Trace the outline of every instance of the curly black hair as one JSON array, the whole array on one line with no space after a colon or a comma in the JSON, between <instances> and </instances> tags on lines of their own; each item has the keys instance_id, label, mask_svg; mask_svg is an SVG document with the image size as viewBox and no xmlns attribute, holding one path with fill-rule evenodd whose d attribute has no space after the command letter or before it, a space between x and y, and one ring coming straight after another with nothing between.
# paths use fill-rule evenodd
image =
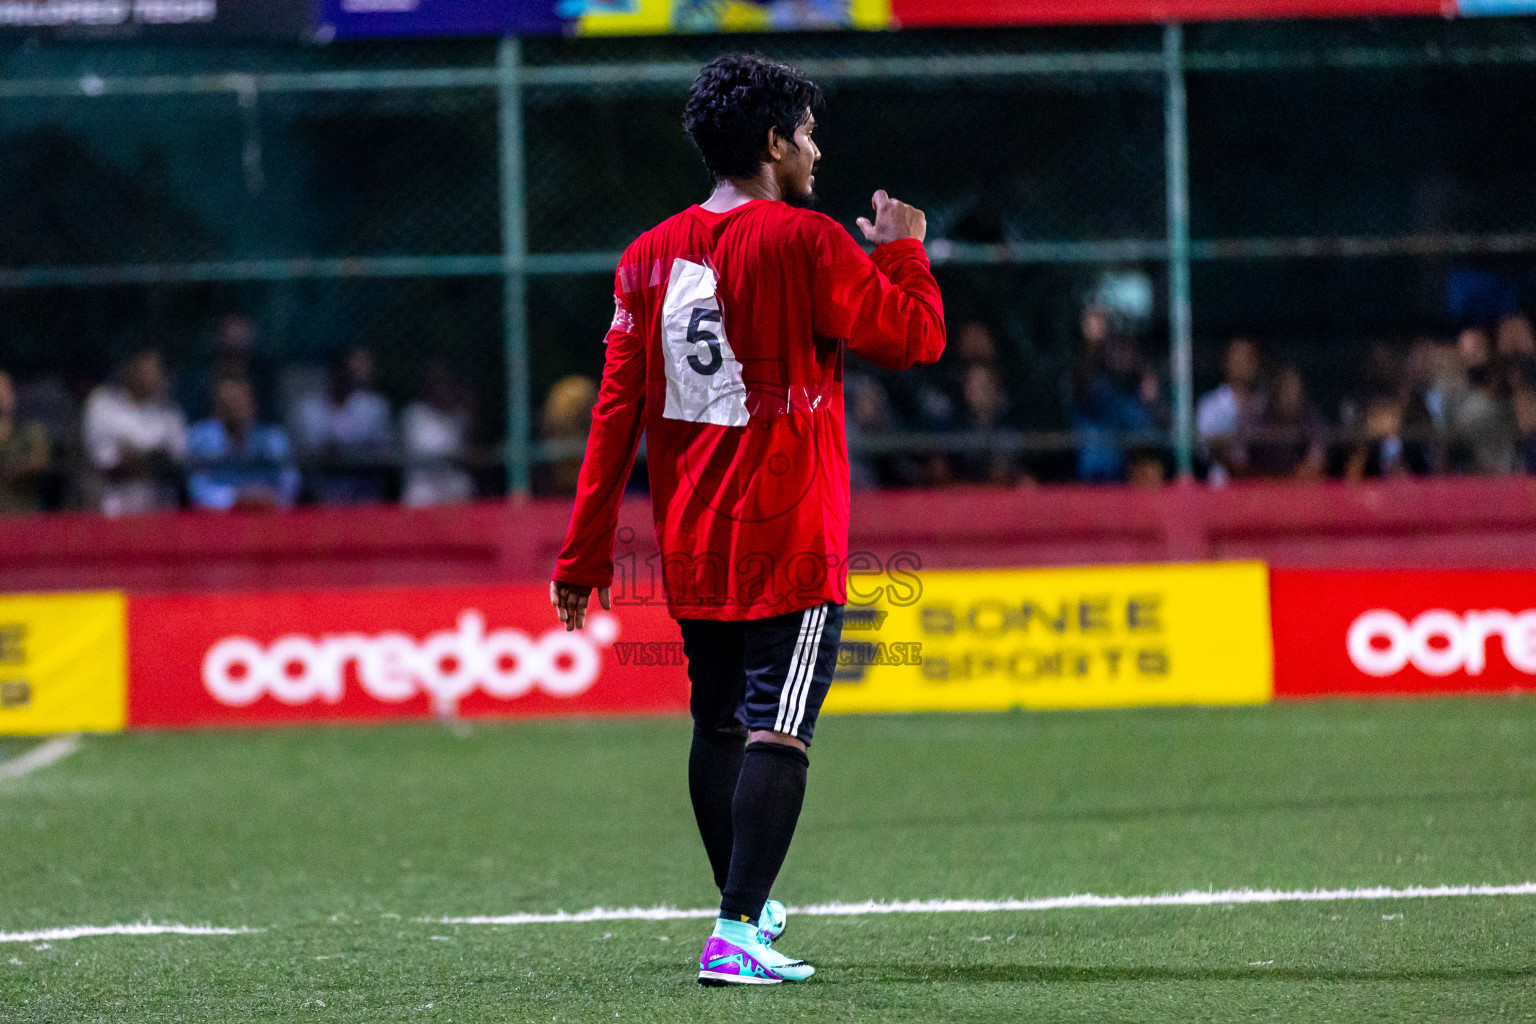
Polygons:
<instances>
[{"instance_id":1,"label":"curly black hair","mask_svg":"<svg viewBox=\"0 0 1536 1024\"><path fill-rule=\"evenodd\" d=\"M777 128L782 137L793 144L793 135L823 99L820 88L796 69L755 54L731 53L719 57L704 67L691 87L684 113L684 130L699 151L707 168L717 178L750 177L758 173L770 128Z\"/></svg>"}]
</instances>

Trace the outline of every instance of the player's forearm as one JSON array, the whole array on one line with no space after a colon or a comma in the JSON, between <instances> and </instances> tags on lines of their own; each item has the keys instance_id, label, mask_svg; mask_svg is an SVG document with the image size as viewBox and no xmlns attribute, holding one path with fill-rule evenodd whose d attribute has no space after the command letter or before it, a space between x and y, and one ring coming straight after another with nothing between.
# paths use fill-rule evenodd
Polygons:
<instances>
[{"instance_id":1,"label":"player's forearm","mask_svg":"<svg viewBox=\"0 0 1536 1024\"><path fill-rule=\"evenodd\" d=\"M871 258L879 271L849 344L856 353L886 368L904 369L937 361L943 351L946 339L941 295L920 242L904 240L877 248Z\"/></svg>"},{"instance_id":2,"label":"player's forearm","mask_svg":"<svg viewBox=\"0 0 1536 1024\"><path fill-rule=\"evenodd\" d=\"M609 586L613 577L612 549L620 502L635 459L643 421L643 406L637 401L603 408L602 402L595 414L578 480L577 494L564 546L561 551L553 578L558 582L579 586Z\"/></svg>"},{"instance_id":3,"label":"player's forearm","mask_svg":"<svg viewBox=\"0 0 1536 1024\"><path fill-rule=\"evenodd\" d=\"M635 459L644 420L646 376L645 341L633 330L633 321L620 304L606 340L605 365L578 479L576 497L566 537L553 578L557 582L578 586L602 587L610 584L613 575L612 550L620 502Z\"/></svg>"}]
</instances>

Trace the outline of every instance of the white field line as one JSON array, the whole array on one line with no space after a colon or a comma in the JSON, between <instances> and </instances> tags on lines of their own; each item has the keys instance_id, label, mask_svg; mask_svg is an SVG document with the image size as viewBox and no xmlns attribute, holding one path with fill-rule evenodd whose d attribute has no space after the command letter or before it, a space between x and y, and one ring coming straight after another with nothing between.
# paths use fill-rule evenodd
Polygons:
<instances>
[{"instance_id":1,"label":"white field line","mask_svg":"<svg viewBox=\"0 0 1536 1024\"><path fill-rule=\"evenodd\" d=\"M827 917L898 914L1019 912L1067 909L1360 901L1485 896L1536 896L1536 882L1509 885L1472 885L1400 888L1376 887L1347 889L1190 891L1182 893L1134 896L1102 896L1086 894L1028 900L939 900L849 903L837 902L789 908L790 913ZM657 921L713 918L718 912L715 908L687 909L659 907L616 909L594 908L579 912L527 913L493 916L450 917L418 920L441 924L490 925L603 922L631 920ZM169 934L207 936L241 935L264 929L144 923L61 927L24 932L0 932L0 943L46 942L97 936L139 936Z\"/></svg>"},{"instance_id":2,"label":"white field line","mask_svg":"<svg viewBox=\"0 0 1536 1024\"><path fill-rule=\"evenodd\" d=\"M12 759L0 764L0 780L18 778L51 764L77 751L81 745L78 736L69 735L51 739Z\"/></svg>"},{"instance_id":3,"label":"white field line","mask_svg":"<svg viewBox=\"0 0 1536 1024\"><path fill-rule=\"evenodd\" d=\"M82 926L60 927L24 932L0 932L0 943L46 942L97 936L137 936L171 934L182 935L230 935L245 934L262 929L210 927L175 924L157 924L146 922L133 924L118 924L103 926Z\"/></svg>"},{"instance_id":4,"label":"white field line","mask_svg":"<svg viewBox=\"0 0 1536 1024\"><path fill-rule=\"evenodd\" d=\"M790 913L812 916L851 916L896 914L1020 912L1066 909L1358 901L1480 896L1509 896L1536 895L1536 882L1510 885L1463 885L1395 889L1382 887L1277 891L1244 889L1133 896L1104 896L1085 894L1026 900L934 900L848 903L837 902L789 908ZM578 912L524 913L495 916L446 917L422 920L443 924L506 925L600 922L631 920L660 921L716 917L717 909L679 909L670 907L609 909L597 907Z\"/></svg>"}]
</instances>

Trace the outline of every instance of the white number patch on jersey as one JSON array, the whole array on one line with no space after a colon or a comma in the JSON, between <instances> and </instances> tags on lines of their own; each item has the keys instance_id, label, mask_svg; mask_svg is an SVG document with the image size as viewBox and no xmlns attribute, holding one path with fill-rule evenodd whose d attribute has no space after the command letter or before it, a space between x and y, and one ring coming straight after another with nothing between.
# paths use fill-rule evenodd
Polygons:
<instances>
[{"instance_id":1,"label":"white number patch on jersey","mask_svg":"<svg viewBox=\"0 0 1536 1024\"><path fill-rule=\"evenodd\" d=\"M662 331L663 359L667 382L666 399L663 412L665 418L730 426L746 426L749 418L740 366L726 338L716 289L717 277L711 268L679 258L674 261L663 306Z\"/></svg>"}]
</instances>

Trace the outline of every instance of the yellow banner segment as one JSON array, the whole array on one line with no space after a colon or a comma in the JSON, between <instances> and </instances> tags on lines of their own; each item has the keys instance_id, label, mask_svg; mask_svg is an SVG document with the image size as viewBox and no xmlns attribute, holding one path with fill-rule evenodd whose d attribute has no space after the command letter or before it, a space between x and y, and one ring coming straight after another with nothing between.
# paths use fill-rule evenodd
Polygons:
<instances>
[{"instance_id":1,"label":"yellow banner segment","mask_svg":"<svg viewBox=\"0 0 1536 1024\"><path fill-rule=\"evenodd\" d=\"M116 731L123 728L126 715L126 597L118 593L0 596L0 734L33 734L76 731Z\"/></svg>"},{"instance_id":2,"label":"yellow banner segment","mask_svg":"<svg viewBox=\"0 0 1536 1024\"><path fill-rule=\"evenodd\" d=\"M818 4L781 0L771 3L724 0L712 3L671 0L588 0L576 23L577 35L612 35L779 31L797 29L851 29L878 30L892 27L890 0L826 0Z\"/></svg>"},{"instance_id":3,"label":"yellow banner segment","mask_svg":"<svg viewBox=\"0 0 1536 1024\"><path fill-rule=\"evenodd\" d=\"M1034 570L913 572L908 586L852 577L836 680L823 707L830 712L1035 709L1264 703L1273 695L1273 669L1267 568L1261 563L1212 564Z\"/></svg>"}]
</instances>

